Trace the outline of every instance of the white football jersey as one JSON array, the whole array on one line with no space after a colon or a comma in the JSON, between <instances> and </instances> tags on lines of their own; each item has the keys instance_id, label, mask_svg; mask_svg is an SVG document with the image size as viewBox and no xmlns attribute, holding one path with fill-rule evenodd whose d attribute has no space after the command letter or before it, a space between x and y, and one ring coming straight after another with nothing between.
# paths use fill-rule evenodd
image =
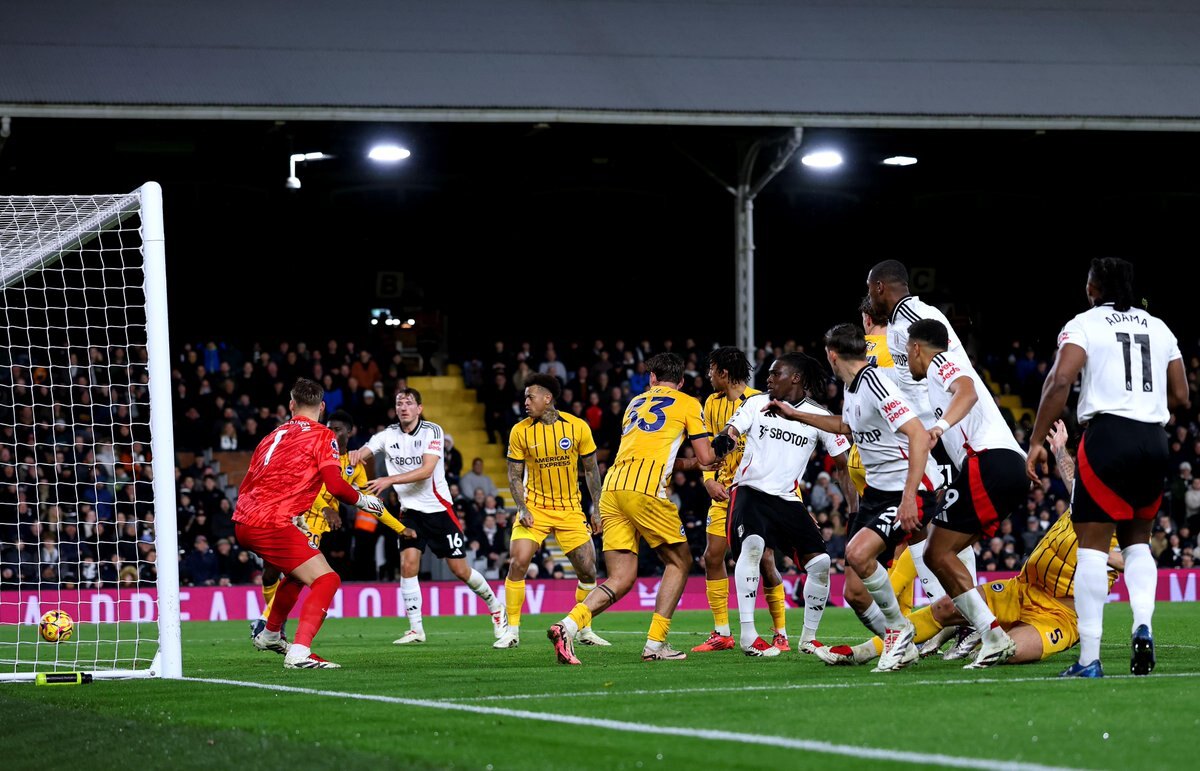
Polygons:
<instances>
[{"instance_id":1,"label":"white football jersey","mask_svg":"<svg viewBox=\"0 0 1200 771\"><path fill-rule=\"evenodd\" d=\"M762 492L790 500L798 499L801 478L818 443L822 445L828 454L835 457L849 450L851 445L844 436L823 431L817 428L761 411L770 401L768 394L762 393L747 398L727 423L736 428L746 439L742 459L734 479L736 485L752 487ZM825 415L832 413L811 400L805 399L793 405L803 412Z\"/></svg>"},{"instance_id":2,"label":"white football jersey","mask_svg":"<svg viewBox=\"0 0 1200 771\"><path fill-rule=\"evenodd\" d=\"M910 295L902 299L896 306L889 321L887 334L888 348L894 362L894 368L880 370L889 374L907 399L914 407L925 428L931 427L937 418L933 416L933 410L929 403L928 391L924 384L913 379L909 366L907 352L908 330L912 323L922 319L934 319L942 323L948 331L949 351L962 351L963 347L953 328L943 313L935 307L921 301L918 296Z\"/></svg>"},{"instance_id":3,"label":"white football jersey","mask_svg":"<svg viewBox=\"0 0 1200 771\"><path fill-rule=\"evenodd\" d=\"M1005 422L987 386L972 366L964 351L946 351L936 355L931 361L926 376L929 399L936 420L943 417L953 397L949 389L956 380L967 377L973 383L978 399L966 416L942 435L940 441L945 447L955 467L961 470L964 466L968 448L977 452L1001 448L1013 450L1025 456Z\"/></svg>"},{"instance_id":4,"label":"white football jersey","mask_svg":"<svg viewBox=\"0 0 1200 771\"><path fill-rule=\"evenodd\" d=\"M385 454L387 475L394 475L409 472L421 467L426 454L436 455L438 460L433 474L426 479L406 484L392 485L399 498L401 508L424 512L436 512L452 509L449 487L445 479L443 437L442 429L436 424L421 419L411 433L404 431L400 424L393 424L371 437L365 446L377 456L381 451Z\"/></svg>"},{"instance_id":5,"label":"white football jersey","mask_svg":"<svg viewBox=\"0 0 1200 771\"><path fill-rule=\"evenodd\" d=\"M1167 404L1167 370L1170 362L1182 358L1176 337L1161 320L1138 308L1117 312L1110 302L1079 314L1065 325L1058 338L1059 348L1068 343L1081 347L1088 355L1083 370L1077 419L1082 423L1101 413L1120 416L1136 421L1164 425L1170 416Z\"/></svg>"},{"instance_id":6,"label":"white football jersey","mask_svg":"<svg viewBox=\"0 0 1200 771\"><path fill-rule=\"evenodd\" d=\"M854 442L858 445L869 488L893 492L902 491L907 480L909 443L906 436L897 430L903 425L918 415L897 386L876 367L868 364L845 389L843 408L843 421L850 426ZM927 457L925 472L919 489L933 491L942 485L943 477L931 454Z\"/></svg>"}]
</instances>

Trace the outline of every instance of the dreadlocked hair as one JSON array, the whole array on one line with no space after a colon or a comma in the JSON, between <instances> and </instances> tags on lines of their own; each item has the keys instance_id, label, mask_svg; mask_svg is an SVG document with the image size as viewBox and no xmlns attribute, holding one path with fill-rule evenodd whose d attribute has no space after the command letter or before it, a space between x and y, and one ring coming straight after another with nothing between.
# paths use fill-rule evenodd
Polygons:
<instances>
[{"instance_id":1,"label":"dreadlocked hair","mask_svg":"<svg viewBox=\"0 0 1200 771\"><path fill-rule=\"evenodd\" d=\"M1133 267L1131 263L1121 258L1094 258L1091 263L1090 272L1093 283L1099 287L1101 295L1099 303L1112 303L1116 311L1127 311L1134 305L1133 286Z\"/></svg>"},{"instance_id":2,"label":"dreadlocked hair","mask_svg":"<svg viewBox=\"0 0 1200 771\"><path fill-rule=\"evenodd\" d=\"M739 348L731 346L723 346L715 349L708 354L708 362L717 369L726 372L731 381L741 383L748 382L750 375L749 362L746 356Z\"/></svg>"},{"instance_id":3,"label":"dreadlocked hair","mask_svg":"<svg viewBox=\"0 0 1200 771\"><path fill-rule=\"evenodd\" d=\"M780 356L778 360L801 375L804 389L810 396L814 397L822 395L824 385L829 381L829 374L823 365L814 358L802 352L791 352Z\"/></svg>"}]
</instances>

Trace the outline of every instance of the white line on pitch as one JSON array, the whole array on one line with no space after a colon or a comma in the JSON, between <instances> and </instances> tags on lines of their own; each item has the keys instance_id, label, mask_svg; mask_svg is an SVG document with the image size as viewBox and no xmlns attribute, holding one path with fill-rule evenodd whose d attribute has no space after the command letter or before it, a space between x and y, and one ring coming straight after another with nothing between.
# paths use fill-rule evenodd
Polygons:
<instances>
[{"instance_id":1,"label":"white line on pitch","mask_svg":"<svg viewBox=\"0 0 1200 771\"><path fill-rule=\"evenodd\" d=\"M1031 763L977 758L836 744L829 742L719 730L653 725L598 718L463 704L451 702L325 690L215 678L184 677L189 681L253 688L281 692L378 702L423 708L491 715L605 729L630 733L677 736L803 750L863 759L975 769L1000 769L1004 771L1071 771L1064 768Z\"/></svg>"},{"instance_id":2,"label":"white line on pitch","mask_svg":"<svg viewBox=\"0 0 1200 771\"><path fill-rule=\"evenodd\" d=\"M1001 684L1031 682L1078 682L1077 678L1034 677L994 678L981 677L961 679L908 681L901 677L885 675L881 678L866 680L814 683L739 685L669 689L622 690L610 689L602 691L496 695L454 698L450 701L494 701L605 696L650 695L758 691L773 691L840 689L859 687L945 685ZM1200 672L1189 672L1154 675L1147 677L1128 675L1105 676L1104 680L1143 680L1159 678L1177 678L1200 677Z\"/></svg>"}]
</instances>

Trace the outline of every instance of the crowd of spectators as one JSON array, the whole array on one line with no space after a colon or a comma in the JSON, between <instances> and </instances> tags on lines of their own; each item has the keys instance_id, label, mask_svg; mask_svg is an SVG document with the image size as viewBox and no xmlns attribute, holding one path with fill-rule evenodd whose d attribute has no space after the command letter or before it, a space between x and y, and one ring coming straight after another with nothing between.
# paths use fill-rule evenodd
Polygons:
<instances>
[{"instance_id":1,"label":"crowd of spectators","mask_svg":"<svg viewBox=\"0 0 1200 771\"><path fill-rule=\"evenodd\" d=\"M155 522L149 429L146 351L141 345L72 352L63 362L48 363L16 358L0 374L0 586L116 587L155 582ZM324 385L327 410L346 409L357 422L347 449L353 449L395 419L393 396L409 375L399 352L367 350L350 341L330 340L318 348L284 341L270 350L256 343L243 349L215 342L182 346L172 368L176 448L185 465L175 465L180 581L197 586L257 583L262 564L238 546L231 522L236 496L211 452L248 452L287 416L288 391L297 376L312 377ZM587 422L595 436L602 475L620 443L622 413L632 397L650 385L644 361L657 351L676 351L686 361L684 390L703 401L712 390L705 376L707 347L694 340L630 343L597 339L591 342L495 343L486 354L461 357L463 377L484 404L485 427L496 450L464 467L464 460L448 436L447 475L473 556L497 577L505 576L513 511L485 471L503 468L507 430L524 416L522 390L529 373L548 372L564 382L559 407ZM1191 567L1200 517L1200 480L1191 473L1200 463L1200 427L1194 412L1174 416L1169 426L1172 471L1164 481L1164 500L1151 545L1161 566ZM1030 493L1025 510L1004 523L994 539L977 546L979 570L1016 570L1069 501L1064 483L1053 468ZM333 566L348 580L385 580L398 575L398 542L346 515L342 527L326 535L321 546ZM805 473L804 498L827 539L836 570L843 570L849 502L834 478L832 461L818 451ZM1009 350L977 360L1001 393L1018 395L1025 407L1035 407L1053 353L1014 343ZM673 475L668 493L679 511L699 571L709 499L697 473L680 472ZM806 348L795 340L759 347L751 358L751 385L763 390L770 361L783 353ZM535 555L528 577L563 577L565 568L545 548ZM1030 417L1004 409L1019 442L1026 447ZM840 411L840 386L832 380L817 399ZM1195 405L1200 358L1192 354L1188 367ZM661 569L648 548L641 551L644 574ZM800 572L785 558L780 558L784 572ZM592 505L581 479L585 508Z\"/></svg>"}]
</instances>

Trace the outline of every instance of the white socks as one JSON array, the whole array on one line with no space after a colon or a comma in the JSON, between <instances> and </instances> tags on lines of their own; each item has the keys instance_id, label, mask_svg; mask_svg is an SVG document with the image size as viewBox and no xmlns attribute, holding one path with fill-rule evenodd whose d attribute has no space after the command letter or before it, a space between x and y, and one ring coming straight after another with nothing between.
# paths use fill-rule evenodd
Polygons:
<instances>
[{"instance_id":1,"label":"white socks","mask_svg":"<svg viewBox=\"0 0 1200 771\"><path fill-rule=\"evenodd\" d=\"M978 585L978 581L976 563L976 557L973 546L969 545L959 552L957 556L967 569L970 575L972 589Z\"/></svg>"},{"instance_id":2,"label":"white socks","mask_svg":"<svg viewBox=\"0 0 1200 771\"><path fill-rule=\"evenodd\" d=\"M409 621L411 630L415 632L423 632L422 609L422 598L417 577L406 578L402 576L401 581L402 596L405 604L405 611Z\"/></svg>"},{"instance_id":3,"label":"white socks","mask_svg":"<svg viewBox=\"0 0 1200 771\"><path fill-rule=\"evenodd\" d=\"M807 576L804 585L804 601L805 601L802 642L815 639L820 622L829 597L829 574L831 563L829 554L820 554L804 565Z\"/></svg>"},{"instance_id":4,"label":"white socks","mask_svg":"<svg viewBox=\"0 0 1200 771\"><path fill-rule=\"evenodd\" d=\"M471 573L466 583L469 588L486 603L491 613L499 612L504 607L499 601L484 577L476 570L472 569Z\"/></svg>"},{"instance_id":5,"label":"white socks","mask_svg":"<svg viewBox=\"0 0 1200 771\"><path fill-rule=\"evenodd\" d=\"M959 612L971 625L978 632L991 642L996 642L1004 632L995 624L996 618L981 595L972 587L962 594L951 599Z\"/></svg>"},{"instance_id":6,"label":"white socks","mask_svg":"<svg viewBox=\"0 0 1200 771\"><path fill-rule=\"evenodd\" d=\"M947 593L930 569L926 566L923 557L928 541L927 539L915 544L909 544L908 549L911 555L923 589L931 604ZM971 573L974 578L975 572L972 566Z\"/></svg>"},{"instance_id":7,"label":"white socks","mask_svg":"<svg viewBox=\"0 0 1200 771\"><path fill-rule=\"evenodd\" d=\"M1155 606L1158 573L1157 567L1148 544L1143 543L1127 547L1121 551L1125 561L1124 579L1129 595L1131 609L1133 613L1133 630L1143 624L1152 630L1152 618Z\"/></svg>"},{"instance_id":8,"label":"white socks","mask_svg":"<svg viewBox=\"0 0 1200 771\"><path fill-rule=\"evenodd\" d=\"M1108 593L1107 572L1107 554L1098 550L1079 548L1075 578L1075 601L1080 640L1079 664L1087 665L1099 659L1103 622L1103 612Z\"/></svg>"},{"instance_id":9,"label":"white socks","mask_svg":"<svg viewBox=\"0 0 1200 771\"><path fill-rule=\"evenodd\" d=\"M856 613L864 625L869 631L882 638L886 632L886 625L884 619L883 613L877 603L873 601L870 607L865 611L861 613Z\"/></svg>"},{"instance_id":10,"label":"white socks","mask_svg":"<svg viewBox=\"0 0 1200 771\"><path fill-rule=\"evenodd\" d=\"M757 596L761 581L760 562L765 546L764 538L757 535L751 535L744 540L735 568L735 586L737 594L741 646L746 647L752 645L758 634L755 627L754 616Z\"/></svg>"},{"instance_id":11,"label":"white socks","mask_svg":"<svg viewBox=\"0 0 1200 771\"><path fill-rule=\"evenodd\" d=\"M886 627L890 629L897 629L903 626L905 621L899 610L899 604L886 571L876 563L874 571L869 576L862 579L865 586L882 613Z\"/></svg>"}]
</instances>

